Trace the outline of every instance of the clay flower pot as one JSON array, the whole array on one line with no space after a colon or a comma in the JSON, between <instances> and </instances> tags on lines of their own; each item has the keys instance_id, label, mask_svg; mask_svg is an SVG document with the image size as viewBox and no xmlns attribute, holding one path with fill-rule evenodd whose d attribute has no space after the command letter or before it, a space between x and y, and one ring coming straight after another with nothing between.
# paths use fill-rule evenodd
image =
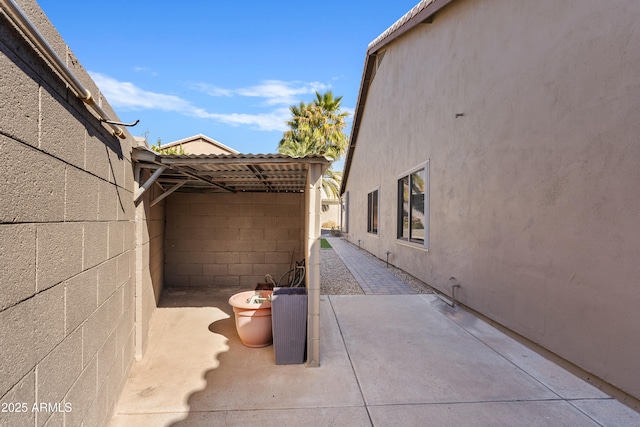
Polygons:
<instances>
[{"instance_id":1,"label":"clay flower pot","mask_svg":"<svg viewBox=\"0 0 640 427\"><path fill-rule=\"evenodd\" d=\"M257 291L246 291L234 295L229 299L229 303L233 308L235 315L235 323L238 334L243 344L248 347L264 347L270 345L272 341L271 301L267 300L260 302L248 302L256 294L263 298L267 298L273 291L267 291L259 290Z\"/></svg>"}]
</instances>

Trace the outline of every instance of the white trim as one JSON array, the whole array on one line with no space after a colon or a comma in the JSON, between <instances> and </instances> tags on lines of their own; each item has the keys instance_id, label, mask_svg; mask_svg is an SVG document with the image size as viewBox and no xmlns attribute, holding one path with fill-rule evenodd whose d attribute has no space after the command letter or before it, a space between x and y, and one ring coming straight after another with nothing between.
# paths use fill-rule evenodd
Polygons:
<instances>
[{"instance_id":1,"label":"white trim","mask_svg":"<svg viewBox=\"0 0 640 427\"><path fill-rule=\"evenodd\" d=\"M411 174L412 173L424 168L424 169L428 169L428 164L429 166L430 159L427 159L427 160L417 166L414 167L398 175L397 174L397 179L399 179Z\"/></svg>"},{"instance_id":2,"label":"white trim","mask_svg":"<svg viewBox=\"0 0 640 427\"><path fill-rule=\"evenodd\" d=\"M419 251L429 252L429 248L425 245L413 242L409 242L404 240L398 239L396 239L395 242L396 244L414 249L421 250Z\"/></svg>"},{"instance_id":3,"label":"white trim","mask_svg":"<svg viewBox=\"0 0 640 427\"><path fill-rule=\"evenodd\" d=\"M398 191L398 181L403 178L409 176L415 172L423 169L425 177L424 202L424 206L425 226L424 230L425 234L423 243L422 244L401 239L397 237L398 229L398 200L399 194L396 194L396 242L402 245L422 250L429 251L430 241L430 166L430 159L428 159L419 165L408 170L397 176L396 185L396 191Z\"/></svg>"},{"instance_id":4,"label":"white trim","mask_svg":"<svg viewBox=\"0 0 640 427\"><path fill-rule=\"evenodd\" d=\"M379 238L380 234L381 205L380 188L380 184L367 192L367 231L366 231L369 236L373 236ZM372 232L368 230L369 226L369 194L371 194L377 190L377 218L378 226L376 232Z\"/></svg>"}]
</instances>

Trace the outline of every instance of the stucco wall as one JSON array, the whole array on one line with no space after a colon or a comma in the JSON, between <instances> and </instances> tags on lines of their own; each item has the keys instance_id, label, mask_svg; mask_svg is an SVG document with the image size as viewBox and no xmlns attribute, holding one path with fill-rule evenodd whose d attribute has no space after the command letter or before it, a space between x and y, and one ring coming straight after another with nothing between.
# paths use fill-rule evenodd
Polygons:
<instances>
[{"instance_id":1,"label":"stucco wall","mask_svg":"<svg viewBox=\"0 0 640 427\"><path fill-rule=\"evenodd\" d=\"M134 211L132 194L133 182L130 155L130 139L120 140L110 135L82 102L74 96L0 12L0 403L26 403L26 413L0 412L0 425L20 426L33 425L102 425L107 422L133 361L134 341ZM97 98L98 90L72 54L67 56L65 44L34 1L20 0L19 4L76 75ZM58 411L33 411L33 404L61 404ZM106 101L102 107L115 117Z\"/></svg>"},{"instance_id":2,"label":"stucco wall","mask_svg":"<svg viewBox=\"0 0 640 427\"><path fill-rule=\"evenodd\" d=\"M191 194L187 193L175 193L166 198L165 286L172 287L179 286L241 286L252 290L257 282L262 282L266 273L272 274L276 280L289 269L293 251L296 262L303 258L304 208L304 193Z\"/></svg>"},{"instance_id":3,"label":"stucco wall","mask_svg":"<svg viewBox=\"0 0 640 427\"><path fill-rule=\"evenodd\" d=\"M328 202L324 199L322 203L321 216L321 226L329 225L331 222L335 223L337 228L340 228L341 220L341 206L339 201L334 201ZM327 209L328 210L324 210L326 205ZM329 229L332 227L325 227Z\"/></svg>"},{"instance_id":4,"label":"stucco wall","mask_svg":"<svg viewBox=\"0 0 640 427\"><path fill-rule=\"evenodd\" d=\"M183 144L181 144L185 153L190 154L196 155L201 154L231 154L231 152L213 144L201 139L196 139L198 140L189 141Z\"/></svg>"},{"instance_id":5,"label":"stucco wall","mask_svg":"<svg viewBox=\"0 0 640 427\"><path fill-rule=\"evenodd\" d=\"M624 1L555 1L515 2L508 0L457 1L437 14L433 23L419 26L389 45L371 85L346 190L349 194L349 238L383 259L388 249L395 264L450 295L452 275L461 286L456 296L466 305L525 336L636 397L640 397L637 363L640 358L640 271L637 266L640 255L640 198L637 191L640 180L640 32L640 3ZM430 239L428 252L396 241L397 178L427 160L430 167ZM381 212L379 237L366 233L367 191L380 186Z\"/></svg>"}]
</instances>

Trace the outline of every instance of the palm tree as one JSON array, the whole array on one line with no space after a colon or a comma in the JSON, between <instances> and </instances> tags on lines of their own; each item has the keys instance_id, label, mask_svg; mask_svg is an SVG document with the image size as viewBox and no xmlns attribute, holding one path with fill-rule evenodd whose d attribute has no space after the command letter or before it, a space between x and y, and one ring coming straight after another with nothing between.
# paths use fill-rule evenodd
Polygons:
<instances>
[{"instance_id":1,"label":"palm tree","mask_svg":"<svg viewBox=\"0 0 640 427\"><path fill-rule=\"evenodd\" d=\"M292 117L287 123L290 129L285 132L280 142L278 151L284 154L288 151L299 152L299 145L306 145L307 154L321 154L333 160L337 160L345 151L347 144L347 138L343 131L346 126L345 120L349 113L340 111L342 96L334 98L331 90L322 94L316 92L316 99L311 103L300 102L299 105L290 106Z\"/></svg>"},{"instance_id":2,"label":"palm tree","mask_svg":"<svg viewBox=\"0 0 640 427\"><path fill-rule=\"evenodd\" d=\"M345 152L348 142L347 138L343 131L346 126L346 118L349 113L340 111L342 96L334 97L330 90L322 94L316 91L316 98L309 104L302 102L289 108L293 116L287 123L289 129L283 133L283 137L279 143L278 148L279 153L297 157L303 157L307 155L322 155L333 161L338 160ZM323 177L323 188L327 196L338 197L342 174L329 168Z\"/></svg>"},{"instance_id":3,"label":"palm tree","mask_svg":"<svg viewBox=\"0 0 640 427\"><path fill-rule=\"evenodd\" d=\"M328 168L323 177L323 189L325 193L328 197L332 195L336 198L338 198L342 179L342 172L333 170L332 168Z\"/></svg>"}]
</instances>

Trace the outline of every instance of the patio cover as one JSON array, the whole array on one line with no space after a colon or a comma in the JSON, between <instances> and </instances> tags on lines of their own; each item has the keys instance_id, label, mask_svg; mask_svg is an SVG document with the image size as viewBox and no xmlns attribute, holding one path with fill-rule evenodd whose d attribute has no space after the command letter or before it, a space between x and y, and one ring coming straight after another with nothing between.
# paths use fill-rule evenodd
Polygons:
<instances>
[{"instance_id":1,"label":"patio cover","mask_svg":"<svg viewBox=\"0 0 640 427\"><path fill-rule=\"evenodd\" d=\"M147 190L155 183L163 189L163 193L149 202L149 207L153 206L175 191L186 192L227 193L256 192L269 192L273 193L288 192L304 193L305 207L305 243L306 279L308 295L307 348L307 366L319 366L319 311L320 289L319 254L321 195L322 176L332 162L318 154L299 158L278 154L186 155L169 155L157 153L145 147L133 147L132 158L135 164L135 178L136 184L135 201L137 205ZM154 170L149 178L142 182L142 169ZM137 251L142 252L142 248L137 246Z\"/></svg>"},{"instance_id":2,"label":"patio cover","mask_svg":"<svg viewBox=\"0 0 640 427\"><path fill-rule=\"evenodd\" d=\"M307 184L307 176L312 164L322 165L323 173L330 163L324 156L316 155L297 158L279 154L244 154L222 155L171 155L159 154L143 147L137 147L133 149L132 157L138 168L154 169L156 171L145 183L141 183L140 188L136 196L136 203L144 193L155 181L166 191L156 200L152 201L152 206L172 192L178 190L185 192L304 192Z\"/></svg>"}]
</instances>

